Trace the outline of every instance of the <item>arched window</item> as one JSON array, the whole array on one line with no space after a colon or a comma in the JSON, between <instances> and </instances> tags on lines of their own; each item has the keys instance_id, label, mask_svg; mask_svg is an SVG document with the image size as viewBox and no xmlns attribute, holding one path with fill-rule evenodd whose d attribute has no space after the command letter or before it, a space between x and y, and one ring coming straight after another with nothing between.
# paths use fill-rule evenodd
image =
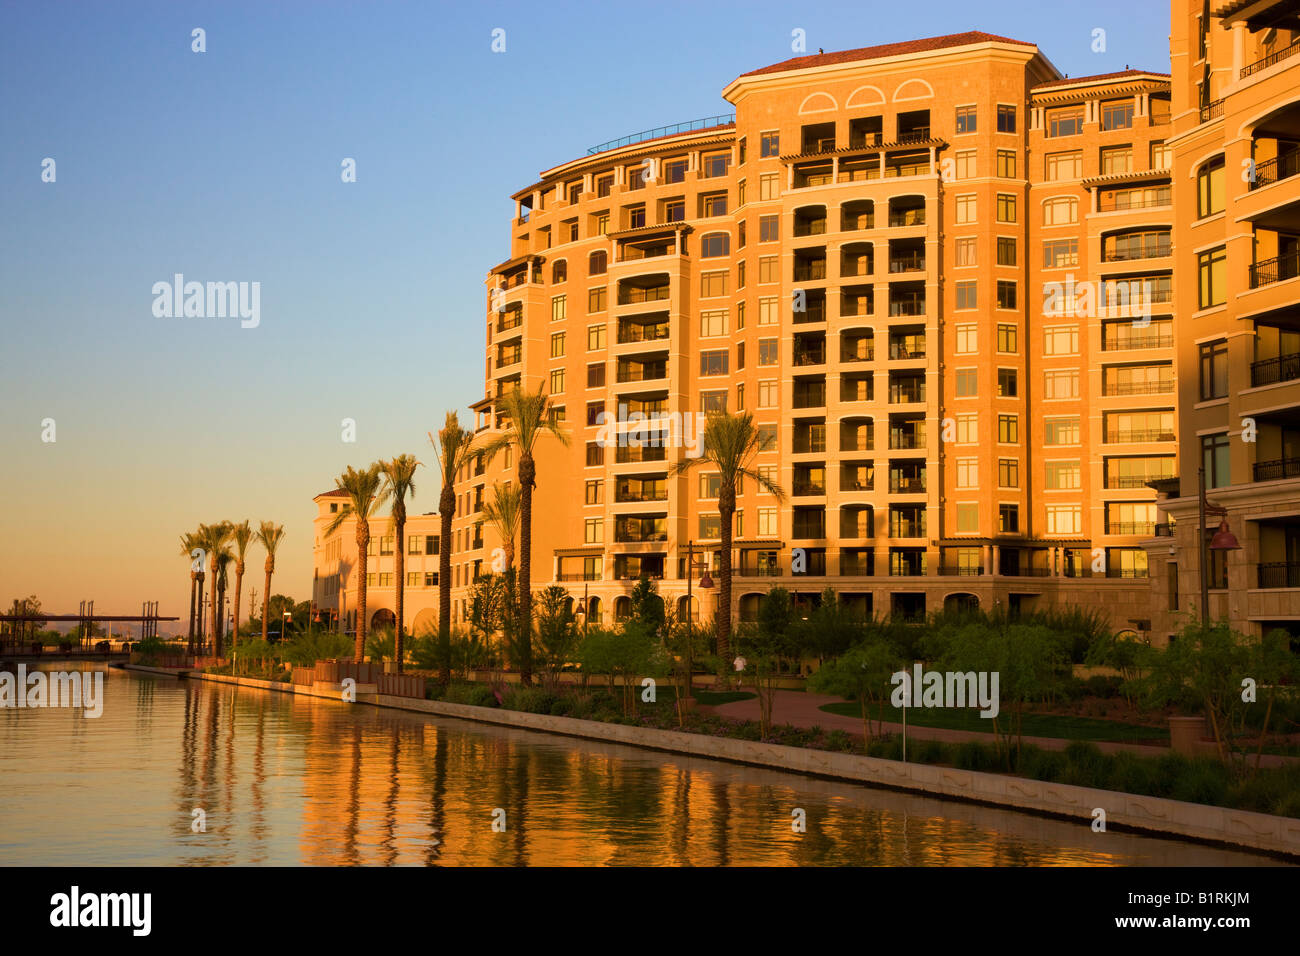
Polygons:
<instances>
[{"instance_id":1,"label":"arched window","mask_svg":"<svg viewBox=\"0 0 1300 956\"><path fill-rule=\"evenodd\" d=\"M631 605L630 598L626 596L619 596L615 601L615 621L620 622L629 618L631 613Z\"/></svg>"},{"instance_id":2,"label":"arched window","mask_svg":"<svg viewBox=\"0 0 1300 956\"><path fill-rule=\"evenodd\" d=\"M728 233L711 233L703 236L701 243L701 258L729 256L730 238Z\"/></svg>"},{"instance_id":3,"label":"arched window","mask_svg":"<svg viewBox=\"0 0 1300 956\"><path fill-rule=\"evenodd\" d=\"M607 269L607 252L603 250L598 250L591 253L589 259L589 267L588 271L590 275L602 275L606 273Z\"/></svg>"},{"instance_id":4,"label":"arched window","mask_svg":"<svg viewBox=\"0 0 1300 956\"><path fill-rule=\"evenodd\" d=\"M555 261L552 268L552 278L551 280L553 284L562 283L567 280L567 260L561 259Z\"/></svg>"}]
</instances>

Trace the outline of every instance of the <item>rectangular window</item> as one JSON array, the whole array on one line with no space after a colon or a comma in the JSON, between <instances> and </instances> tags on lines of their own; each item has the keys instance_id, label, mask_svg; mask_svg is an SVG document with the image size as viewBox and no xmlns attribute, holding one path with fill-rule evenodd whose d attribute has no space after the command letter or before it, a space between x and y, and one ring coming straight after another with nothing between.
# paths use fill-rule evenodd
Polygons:
<instances>
[{"instance_id":1,"label":"rectangular window","mask_svg":"<svg viewBox=\"0 0 1300 956\"><path fill-rule=\"evenodd\" d=\"M1017 221L1016 196L1009 194L997 194L997 221L1004 223L1014 223Z\"/></svg>"},{"instance_id":2,"label":"rectangular window","mask_svg":"<svg viewBox=\"0 0 1300 956\"><path fill-rule=\"evenodd\" d=\"M977 150L965 150L955 152L955 166L954 179L959 180L974 178L976 174L976 164Z\"/></svg>"},{"instance_id":3,"label":"rectangular window","mask_svg":"<svg viewBox=\"0 0 1300 956\"><path fill-rule=\"evenodd\" d=\"M702 196L702 216L706 218L724 216L727 214L727 195L724 193Z\"/></svg>"},{"instance_id":4,"label":"rectangular window","mask_svg":"<svg viewBox=\"0 0 1300 956\"><path fill-rule=\"evenodd\" d=\"M550 340L550 358L556 358L563 357L565 353L565 342L566 334L563 332L552 333Z\"/></svg>"},{"instance_id":5,"label":"rectangular window","mask_svg":"<svg viewBox=\"0 0 1300 956\"><path fill-rule=\"evenodd\" d=\"M588 518L584 520L584 543L589 544L596 544L603 543L603 518Z\"/></svg>"},{"instance_id":6,"label":"rectangular window","mask_svg":"<svg viewBox=\"0 0 1300 956\"><path fill-rule=\"evenodd\" d=\"M776 174L765 174L760 177L760 200L773 200L779 198L780 193L779 182L779 176Z\"/></svg>"},{"instance_id":7,"label":"rectangular window","mask_svg":"<svg viewBox=\"0 0 1300 956\"><path fill-rule=\"evenodd\" d=\"M603 503L603 491L604 483L602 479L584 481L584 501L586 505L597 505Z\"/></svg>"},{"instance_id":8,"label":"rectangular window","mask_svg":"<svg viewBox=\"0 0 1300 956\"><path fill-rule=\"evenodd\" d=\"M1100 170L1102 175L1120 174L1134 171L1133 164L1133 150L1131 146L1104 147L1100 151Z\"/></svg>"},{"instance_id":9,"label":"rectangular window","mask_svg":"<svg viewBox=\"0 0 1300 956\"><path fill-rule=\"evenodd\" d=\"M430 535L425 537L425 552L426 556L431 555L438 555L440 551L440 535Z\"/></svg>"},{"instance_id":10,"label":"rectangular window","mask_svg":"<svg viewBox=\"0 0 1300 956\"><path fill-rule=\"evenodd\" d=\"M1083 117L1083 109L1079 107L1070 107L1048 111L1048 137L1055 137L1078 134L1082 131Z\"/></svg>"},{"instance_id":11,"label":"rectangular window","mask_svg":"<svg viewBox=\"0 0 1300 956\"><path fill-rule=\"evenodd\" d=\"M970 106L957 108L956 113L956 132L959 134L972 133L976 132L977 126L977 116L976 107Z\"/></svg>"},{"instance_id":12,"label":"rectangular window","mask_svg":"<svg viewBox=\"0 0 1300 956\"><path fill-rule=\"evenodd\" d=\"M765 380L759 382L758 394L758 405L759 409L773 408L777 407L779 403L779 390L778 383L773 380Z\"/></svg>"},{"instance_id":13,"label":"rectangular window","mask_svg":"<svg viewBox=\"0 0 1300 956\"><path fill-rule=\"evenodd\" d=\"M1076 180L1082 178L1082 151L1077 150L1062 152L1050 153L1045 156L1045 178L1049 181L1061 181Z\"/></svg>"},{"instance_id":14,"label":"rectangular window","mask_svg":"<svg viewBox=\"0 0 1300 956\"><path fill-rule=\"evenodd\" d=\"M1207 488L1225 487L1231 483L1230 470L1229 437L1225 434L1202 436L1201 440L1203 465L1205 470Z\"/></svg>"},{"instance_id":15,"label":"rectangular window","mask_svg":"<svg viewBox=\"0 0 1300 956\"><path fill-rule=\"evenodd\" d=\"M759 217L759 242L772 242L779 241L779 216L775 215L767 215Z\"/></svg>"},{"instance_id":16,"label":"rectangular window","mask_svg":"<svg viewBox=\"0 0 1300 956\"><path fill-rule=\"evenodd\" d=\"M715 351L701 351L700 356L700 376L707 376L728 374L729 368L729 352L725 350L717 350Z\"/></svg>"},{"instance_id":17,"label":"rectangular window","mask_svg":"<svg viewBox=\"0 0 1300 956\"><path fill-rule=\"evenodd\" d=\"M1153 170L1169 170L1172 165L1172 147L1167 145L1163 142L1151 142L1150 147L1150 161L1149 168Z\"/></svg>"},{"instance_id":18,"label":"rectangular window","mask_svg":"<svg viewBox=\"0 0 1300 956\"><path fill-rule=\"evenodd\" d=\"M760 135L760 158L767 158L779 156L779 132L765 132Z\"/></svg>"},{"instance_id":19,"label":"rectangular window","mask_svg":"<svg viewBox=\"0 0 1300 956\"><path fill-rule=\"evenodd\" d=\"M586 425L589 427L603 424L603 415L605 408L603 400L595 402L588 402L586 405Z\"/></svg>"},{"instance_id":20,"label":"rectangular window","mask_svg":"<svg viewBox=\"0 0 1300 956\"><path fill-rule=\"evenodd\" d=\"M1018 351L1017 338L1017 326L1008 324L998 324L997 329L997 351L1001 353L1014 354Z\"/></svg>"},{"instance_id":21,"label":"rectangular window","mask_svg":"<svg viewBox=\"0 0 1300 956\"><path fill-rule=\"evenodd\" d=\"M779 263L778 257L774 256L765 256L759 258L758 282L762 284L778 282L780 280L778 263Z\"/></svg>"},{"instance_id":22,"label":"rectangular window","mask_svg":"<svg viewBox=\"0 0 1300 956\"><path fill-rule=\"evenodd\" d=\"M1016 239L1012 237L997 237L997 265L1002 266L1015 266L1017 263L1017 250Z\"/></svg>"},{"instance_id":23,"label":"rectangular window","mask_svg":"<svg viewBox=\"0 0 1300 956\"><path fill-rule=\"evenodd\" d=\"M1079 369L1057 369L1045 371L1044 376L1044 399L1077 399L1079 395Z\"/></svg>"},{"instance_id":24,"label":"rectangular window","mask_svg":"<svg viewBox=\"0 0 1300 956\"><path fill-rule=\"evenodd\" d=\"M1079 330L1077 326L1059 326L1044 329L1044 354L1048 356L1069 355L1077 355L1079 351Z\"/></svg>"},{"instance_id":25,"label":"rectangular window","mask_svg":"<svg viewBox=\"0 0 1300 956\"><path fill-rule=\"evenodd\" d=\"M701 178L715 178L725 176L730 164L730 152L718 152L701 157Z\"/></svg>"},{"instance_id":26,"label":"rectangular window","mask_svg":"<svg viewBox=\"0 0 1300 956\"><path fill-rule=\"evenodd\" d=\"M722 270L721 272L701 273L701 297L714 297L726 295L728 290L728 273Z\"/></svg>"},{"instance_id":27,"label":"rectangular window","mask_svg":"<svg viewBox=\"0 0 1300 956\"><path fill-rule=\"evenodd\" d=\"M1077 490L1081 488L1081 463L1076 460L1071 461L1050 461L1046 463L1045 483L1047 490Z\"/></svg>"},{"instance_id":28,"label":"rectangular window","mask_svg":"<svg viewBox=\"0 0 1300 956\"><path fill-rule=\"evenodd\" d=\"M974 503L962 503L956 505L956 532L964 534L974 534L978 532L978 517L979 505Z\"/></svg>"},{"instance_id":29,"label":"rectangular window","mask_svg":"<svg viewBox=\"0 0 1300 956\"><path fill-rule=\"evenodd\" d=\"M707 310L700 313L700 334L704 337L728 335L728 314L727 310Z\"/></svg>"},{"instance_id":30,"label":"rectangular window","mask_svg":"<svg viewBox=\"0 0 1300 956\"><path fill-rule=\"evenodd\" d=\"M1048 226L1074 224L1078 222L1078 200L1074 197L1058 197L1051 199L1045 200L1043 204L1043 225Z\"/></svg>"},{"instance_id":31,"label":"rectangular window","mask_svg":"<svg viewBox=\"0 0 1300 956\"><path fill-rule=\"evenodd\" d=\"M706 414L726 412L728 394L726 390L700 392L700 410Z\"/></svg>"},{"instance_id":32,"label":"rectangular window","mask_svg":"<svg viewBox=\"0 0 1300 956\"><path fill-rule=\"evenodd\" d=\"M977 369L956 369L955 384L955 393L957 398L977 396Z\"/></svg>"},{"instance_id":33,"label":"rectangular window","mask_svg":"<svg viewBox=\"0 0 1300 956\"><path fill-rule=\"evenodd\" d=\"M973 309L977 308L977 283L974 279L955 282L956 302L955 309L960 310Z\"/></svg>"},{"instance_id":34,"label":"rectangular window","mask_svg":"<svg viewBox=\"0 0 1300 956\"><path fill-rule=\"evenodd\" d=\"M1013 534L1019 532L1019 507L1015 504L999 504L999 524L998 529L999 533L1006 533Z\"/></svg>"},{"instance_id":35,"label":"rectangular window","mask_svg":"<svg viewBox=\"0 0 1300 956\"><path fill-rule=\"evenodd\" d=\"M998 384L997 393L998 397L1016 397L1018 394L1018 380L1017 371L1014 369L998 368Z\"/></svg>"},{"instance_id":36,"label":"rectangular window","mask_svg":"<svg viewBox=\"0 0 1300 956\"><path fill-rule=\"evenodd\" d=\"M663 209L664 213L664 222L668 223L681 222L685 220L685 204L684 200L674 200L665 202Z\"/></svg>"},{"instance_id":37,"label":"rectangular window","mask_svg":"<svg viewBox=\"0 0 1300 956\"><path fill-rule=\"evenodd\" d=\"M604 362L589 364L587 367L587 384L588 388L592 388L603 387L606 383L606 366Z\"/></svg>"},{"instance_id":38,"label":"rectangular window","mask_svg":"<svg viewBox=\"0 0 1300 956\"><path fill-rule=\"evenodd\" d=\"M960 195L956 197L956 223L961 224L967 224L976 222L976 196L972 194L970 195Z\"/></svg>"},{"instance_id":39,"label":"rectangular window","mask_svg":"<svg viewBox=\"0 0 1300 956\"><path fill-rule=\"evenodd\" d=\"M777 509L773 508L759 508L757 511L758 517L757 532L760 537L772 537L777 535Z\"/></svg>"},{"instance_id":40,"label":"rectangular window","mask_svg":"<svg viewBox=\"0 0 1300 956\"><path fill-rule=\"evenodd\" d=\"M759 298L759 310L758 325L763 326L777 324L779 320L778 299L774 297Z\"/></svg>"},{"instance_id":41,"label":"rectangular window","mask_svg":"<svg viewBox=\"0 0 1300 956\"><path fill-rule=\"evenodd\" d=\"M602 465L604 461L604 447L599 441L594 441L585 443L585 463L586 467L594 467Z\"/></svg>"},{"instance_id":42,"label":"rectangular window","mask_svg":"<svg viewBox=\"0 0 1300 956\"><path fill-rule=\"evenodd\" d=\"M567 318L567 295L559 295L552 297L551 303L552 307L551 311L552 313L551 317L552 321L561 321Z\"/></svg>"},{"instance_id":43,"label":"rectangular window","mask_svg":"<svg viewBox=\"0 0 1300 956\"><path fill-rule=\"evenodd\" d=\"M1067 417L1048 418L1044 419L1044 445L1078 445L1080 441L1080 418L1076 416L1065 416Z\"/></svg>"},{"instance_id":44,"label":"rectangular window","mask_svg":"<svg viewBox=\"0 0 1300 956\"><path fill-rule=\"evenodd\" d=\"M1017 112L1015 106L998 105L997 110L997 132L1004 133L1015 133L1017 124L1016 121Z\"/></svg>"},{"instance_id":45,"label":"rectangular window","mask_svg":"<svg viewBox=\"0 0 1300 956\"><path fill-rule=\"evenodd\" d=\"M1005 280L997 280L996 284L997 302L997 309L1015 309L1017 305L1017 285L1015 281Z\"/></svg>"},{"instance_id":46,"label":"rectangular window","mask_svg":"<svg viewBox=\"0 0 1300 956\"><path fill-rule=\"evenodd\" d=\"M588 294L588 313L596 313L605 311L607 307L607 288L603 287L589 289Z\"/></svg>"},{"instance_id":47,"label":"rectangular window","mask_svg":"<svg viewBox=\"0 0 1300 956\"><path fill-rule=\"evenodd\" d=\"M664 162L664 181L668 184L672 184L684 182L688 166L687 160L672 160Z\"/></svg>"},{"instance_id":48,"label":"rectangular window","mask_svg":"<svg viewBox=\"0 0 1300 956\"><path fill-rule=\"evenodd\" d=\"M958 458L956 462L956 487L962 489L972 489L978 487L978 458Z\"/></svg>"},{"instance_id":49,"label":"rectangular window","mask_svg":"<svg viewBox=\"0 0 1300 956\"><path fill-rule=\"evenodd\" d=\"M999 414L998 419L998 442L1006 444L1018 444L1018 415Z\"/></svg>"},{"instance_id":50,"label":"rectangular window","mask_svg":"<svg viewBox=\"0 0 1300 956\"><path fill-rule=\"evenodd\" d=\"M1133 127L1134 103L1132 99L1108 101L1102 104L1101 129L1105 131L1129 128Z\"/></svg>"},{"instance_id":51,"label":"rectangular window","mask_svg":"<svg viewBox=\"0 0 1300 956\"><path fill-rule=\"evenodd\" d=\"M999 488L1019 488L1019 462L1015 459L998 459Z\"/></svg>"},{"instance_id":52,"label":"rectangular window","mask_svg":"<svg viewBox=\"0 0 1300 956\"><path fill-rule=\"evenodd\" d=\"M1082 509L1080 504L1070 505L1046 505L1047 533L1058 535L1077 535L1082 533Z\"/></svg>"},{"instance_id":53,"label":"rectangular window","mask_svg":"<svg viewBox=\"0 0 1300 956\"><path fill-rule=\"evenodd\" d=\"M606 346L606 326L603 324L597 325L589 326L587 330L587 350L593 350L604 349Z\"/></svg>"},{"instance_id":54,"label":"rectangular window","mask_svg":"<svg viewBox=\"0 0 1300 956\"><path fill-rule=\"evenodd\" d=\"M956 327L956 340L955 353L960 354L972 354L977 352L977 326L973 324L961 325Z\"/></svg>"},{"instance_id":55,"label":"rectangular window","mask_svg":"<svg viewBox=\"0 0 1300 956\"><path fill-rule=\"evenodd\" d=\"M977 443L979 439L978 430L978 413L973 413L956 415L957 434L956 439L957 443L968 444Z\"/></svg>"},{"instance_id":56,"label":"rectangular window","mask_svg":"<svg viewBox=\"0 0 1300 956\"><path fill-rule=\"evenodd\" d=\"M769 366L774 366L778 364L778 340L774 338L768 338L758 340L759 353L758 354L758 365L762 367Z\"/></svg>"},{"instance_id":57,"label":"rectangular window","mask_svg":"<svg viewBox=\"0 0 1300 956\"><path fill-rule=\"evenodd\" d=\"M1203 165L1197 173L1198 197L1198 217L1202 218L1222 212L1225 208L1225 160L1220 157Z\"/></svg>"},{"instance_id":58,"label":"rectangular window","mask_svg":"<svg viewBox=\"0 0 1300 956\"><path fill-rule=\"evenodd\" d=\"M1078 238L1047 240L1043 242L1043 250L1044 268L1064 268L1078 265Z\"/></svg>"},{"instance_id":59,"label":"rectangular window","mask_svg":"<svg viewBox=\"0 0 1300 956\"><path fill-rule=\"evenodd\" d=\"M1204 401L1228 397L1228 346L1225 339L1217 342L1202 344L1199 348L1200 380L1200 400Z\"/></svg>"},{"instance_id":60,"label":"rectangular window","mask_svg":"<svg viewBox=\"0 0 1300 956\"><path fill-rule=\"evenodd\" d=\"M551 370L549 376L549 390L551 394L562 394L565 390L565 369L560 368Z\"/></svg>"},{"instance_id":61,"label":"rectangular window","mask_svg":"<svg viewBox=\"0 0 1300 956\"><path fill-rule=\"evenodd\" d=\"M997 150L997 176L1001 178L1016 178L1016 152L1008 150Z\"/></svg>"},{"instance_id":62,"label":"rectangular window","mask_svg":"<svg viewBox=\"0 0 1300 956\"><path fill-rule=\"evenodd\" d=\"M1225 278L1226 274L1226 247L1221 247L1198 254L1198 308L1203 309L1225 304L1226 300Z\"/></svg>"},{"instance_id":63,"label":"rectangular window","mask_svg":"<svg viewBox=\"0 0 1300 956\"><path fill-rule=\"evenodd\" d=\"M955 266L976 266L976 254L977 242L975 238L960 238L955 241Z\"/></svg>"}]
</instances>

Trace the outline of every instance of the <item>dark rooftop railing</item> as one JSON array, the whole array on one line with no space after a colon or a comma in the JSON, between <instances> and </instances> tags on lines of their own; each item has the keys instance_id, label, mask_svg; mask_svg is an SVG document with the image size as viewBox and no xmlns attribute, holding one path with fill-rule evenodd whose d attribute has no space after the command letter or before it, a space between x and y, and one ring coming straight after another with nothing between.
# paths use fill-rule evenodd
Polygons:
<instances>
[{"instance_id":1,"label":"dark rooftop railing","mask_svg":"<svg viewBox=\"0 0 1300 956\"><path fill-rule=\"evenodd\" d=\"M735 123L735 113L699 119L642 131L589 148L586 154L593 155L606 151L661 137L731 125Z\"/></svg>"}]
</instances>

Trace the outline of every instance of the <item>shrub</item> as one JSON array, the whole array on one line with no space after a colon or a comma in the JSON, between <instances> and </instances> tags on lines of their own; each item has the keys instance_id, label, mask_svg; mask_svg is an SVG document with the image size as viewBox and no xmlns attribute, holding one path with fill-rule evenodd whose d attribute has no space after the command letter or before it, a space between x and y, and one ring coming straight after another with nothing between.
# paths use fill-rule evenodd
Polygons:
<instances>
[{"instance_id":1,"label":"shrub","mask_svg":"<svg viewBox=\"0 0 1300 956\"><path fill-rule=\"evenodd\" d=\"M447 689L443 698L446 702L473 706L496 707L497 703L495 695L489 687L480 684L458 683L453 682Z\"/></svg>"},{"instance_id":2,"label":"shrub","mask_svg":"<svg viewBox=\"0 0 1300 956\"><path fill-rule=\"evenodd\" d=\"M1106 699L1112 699L1120 696L1120 687L1123 682L1122 677L1114 676L1095 675L1088 678L1085 683L1088 693L1096 697Z\"/></svg>"},{"instance_id":3,"label":"shrub","mask_svg":"<svg viewBox=\"0 0 1300 956\"><path fill-rule=\"evenodd\" d=\"M957 745L953 754L953 765L959 769L983 772L992 771L998 769L998 758L993 748L987 745L971 741L967 741Z\"/></svg>"}]
</instances>

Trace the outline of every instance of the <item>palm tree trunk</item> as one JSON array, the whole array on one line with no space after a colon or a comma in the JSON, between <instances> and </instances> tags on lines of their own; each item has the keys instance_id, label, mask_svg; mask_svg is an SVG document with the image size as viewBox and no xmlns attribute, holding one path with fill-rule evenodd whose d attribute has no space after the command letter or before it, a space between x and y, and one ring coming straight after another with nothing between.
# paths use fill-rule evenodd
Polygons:
<instances>
[{"instance_id":1,"label":"palm tree trunk","mask_svg":"<svg viewBox=\"0 0 1300 956\"><path fill-rule=\"evenodd\" d=\"M214 656L219 656L219 641L218 620L219 610L217 604L218 576L217 564L214 551L210 564L211 585L210 589L211 605L211 618L212 652Z\"/></svg>"},{"instance_id":2,"label":"palm tree trunk","mask_svg":"<svg viewBox=\"0 0 1300 956\"><path fill-rule=\"evenodd\" d=\"M221 657L223 649L223 640L225 623L224 608L224 604L226 592L226 588L224 584L218 584L218 622L217 629L215 633L215 656Z\"/></svg>"},{"instance_id":3,"label":"palm tree trunk","mask_svg":"<svg viewBox=\"0 0 1300 956\"><path fill-rule=\"evenodd\" d=\"M238 644L238 631L240 624L241 601L242 591L242 579L245 569L245 562L239 561L236 566L236 586L234 598L234 623L231 641L232 647Z\"/></svg>"},{"instance_id":4,"label":"palm tree trunk","mask_svg":"<svg viewBox=\"0 0 1300 956\"><path fill-rule=\"evenodd\" d=\"M190 576L191 584L188 628L187 645L192 652L194 642L195 630L195 615L197 580L197 573L191 569Z\"/></svg>"},{"instance_id":5,"label":"palm tree trunk","mask_svg":"<svg viewBox=\"0 0 1300 956\"><path fill-rule=\"evenodd\" d=\"M354 654L354 660L359 663L364 660L366 629L367 587L367 553L370 534L367 520L358 515L356 537L358 548L357 568L358 572L358 592L356 604L356 620Z\"/></svg>"},{"instance_id":6,"label":"palm tree trunk","mask_svg":"<svg viewBox=\"0 0 1300 956\"><path fill-rule=\"evenodd\" d=\"M439 510L441 533L439 552L439 633L440 681L444 686L450 683L450 630L451 608L451 562L452 526L456 505L454 486L449 477L444 483L440 498Z\"/></svg>"},{"instance_id":7,"label":"palm tree trunk","mask_svg":"<svg viewBox=\"0 0 1300 956\"><path fill-rule=\"evenodd\" d=\"M403 634L404 630L404 533L405 517L399 514L395 521L396 550L395 557L396 592L395 598L396 612L395 655L397 673L401 675L404 650Z\"/></svg>"},{"instance_id":8,"label":"palm tree trunk","mask_svg":"<svg viewBox=\"0 0 1300 956\"><path fill-rule=\"evenodd\" d=\"M274 568L274 558L268 555L264 566L265 576L265 582L262 609L262 641L267 643L268 635L269 598L270 596L272 575Z\"/></svg>"},{"instance_id":9,"label":"palm tree trunk","mask_svg":"<svg viewBox=\"0 0 1300 956\"><path fill-rule=\"evenodd\" d=\"M204 623L202 605L205 592L205 573L201 569L197 574L197 604L195 616L195 644L191 649L192 653L197 648L198 644L202 643L204 631Z\"/></svg>"},{"instance_id":10,"label":"palm tree trunk","mask_svg":"<svg viewBox=\"0 0 1300 956\"><path fill-rule=\"evenodd\" d=\"M520 547L517 589L519 640L521 651L520 672L522 685L529 687L532 683L531 607L531 525L532 495L536 473L535 462L531 453L526 452L520 455L519 465L520 497Z\"/></svg>"},{"instance_id":11,"label":"palm tree trunk","mask_svg":"<svg viewBox=\"0 0 1300 956\"><path fill-rule=\"evenodd\" d=\"M731 632L731 604L732 580L731 555L735 506L734 480L728 490L728 483L724 477L723 488L719 494L719 504L721 543L718 574L718 600L715 612L715 627L718 644L718 652L724 673L730 671L729 650L729 640Z\"/></svg>"}]
</instances>

